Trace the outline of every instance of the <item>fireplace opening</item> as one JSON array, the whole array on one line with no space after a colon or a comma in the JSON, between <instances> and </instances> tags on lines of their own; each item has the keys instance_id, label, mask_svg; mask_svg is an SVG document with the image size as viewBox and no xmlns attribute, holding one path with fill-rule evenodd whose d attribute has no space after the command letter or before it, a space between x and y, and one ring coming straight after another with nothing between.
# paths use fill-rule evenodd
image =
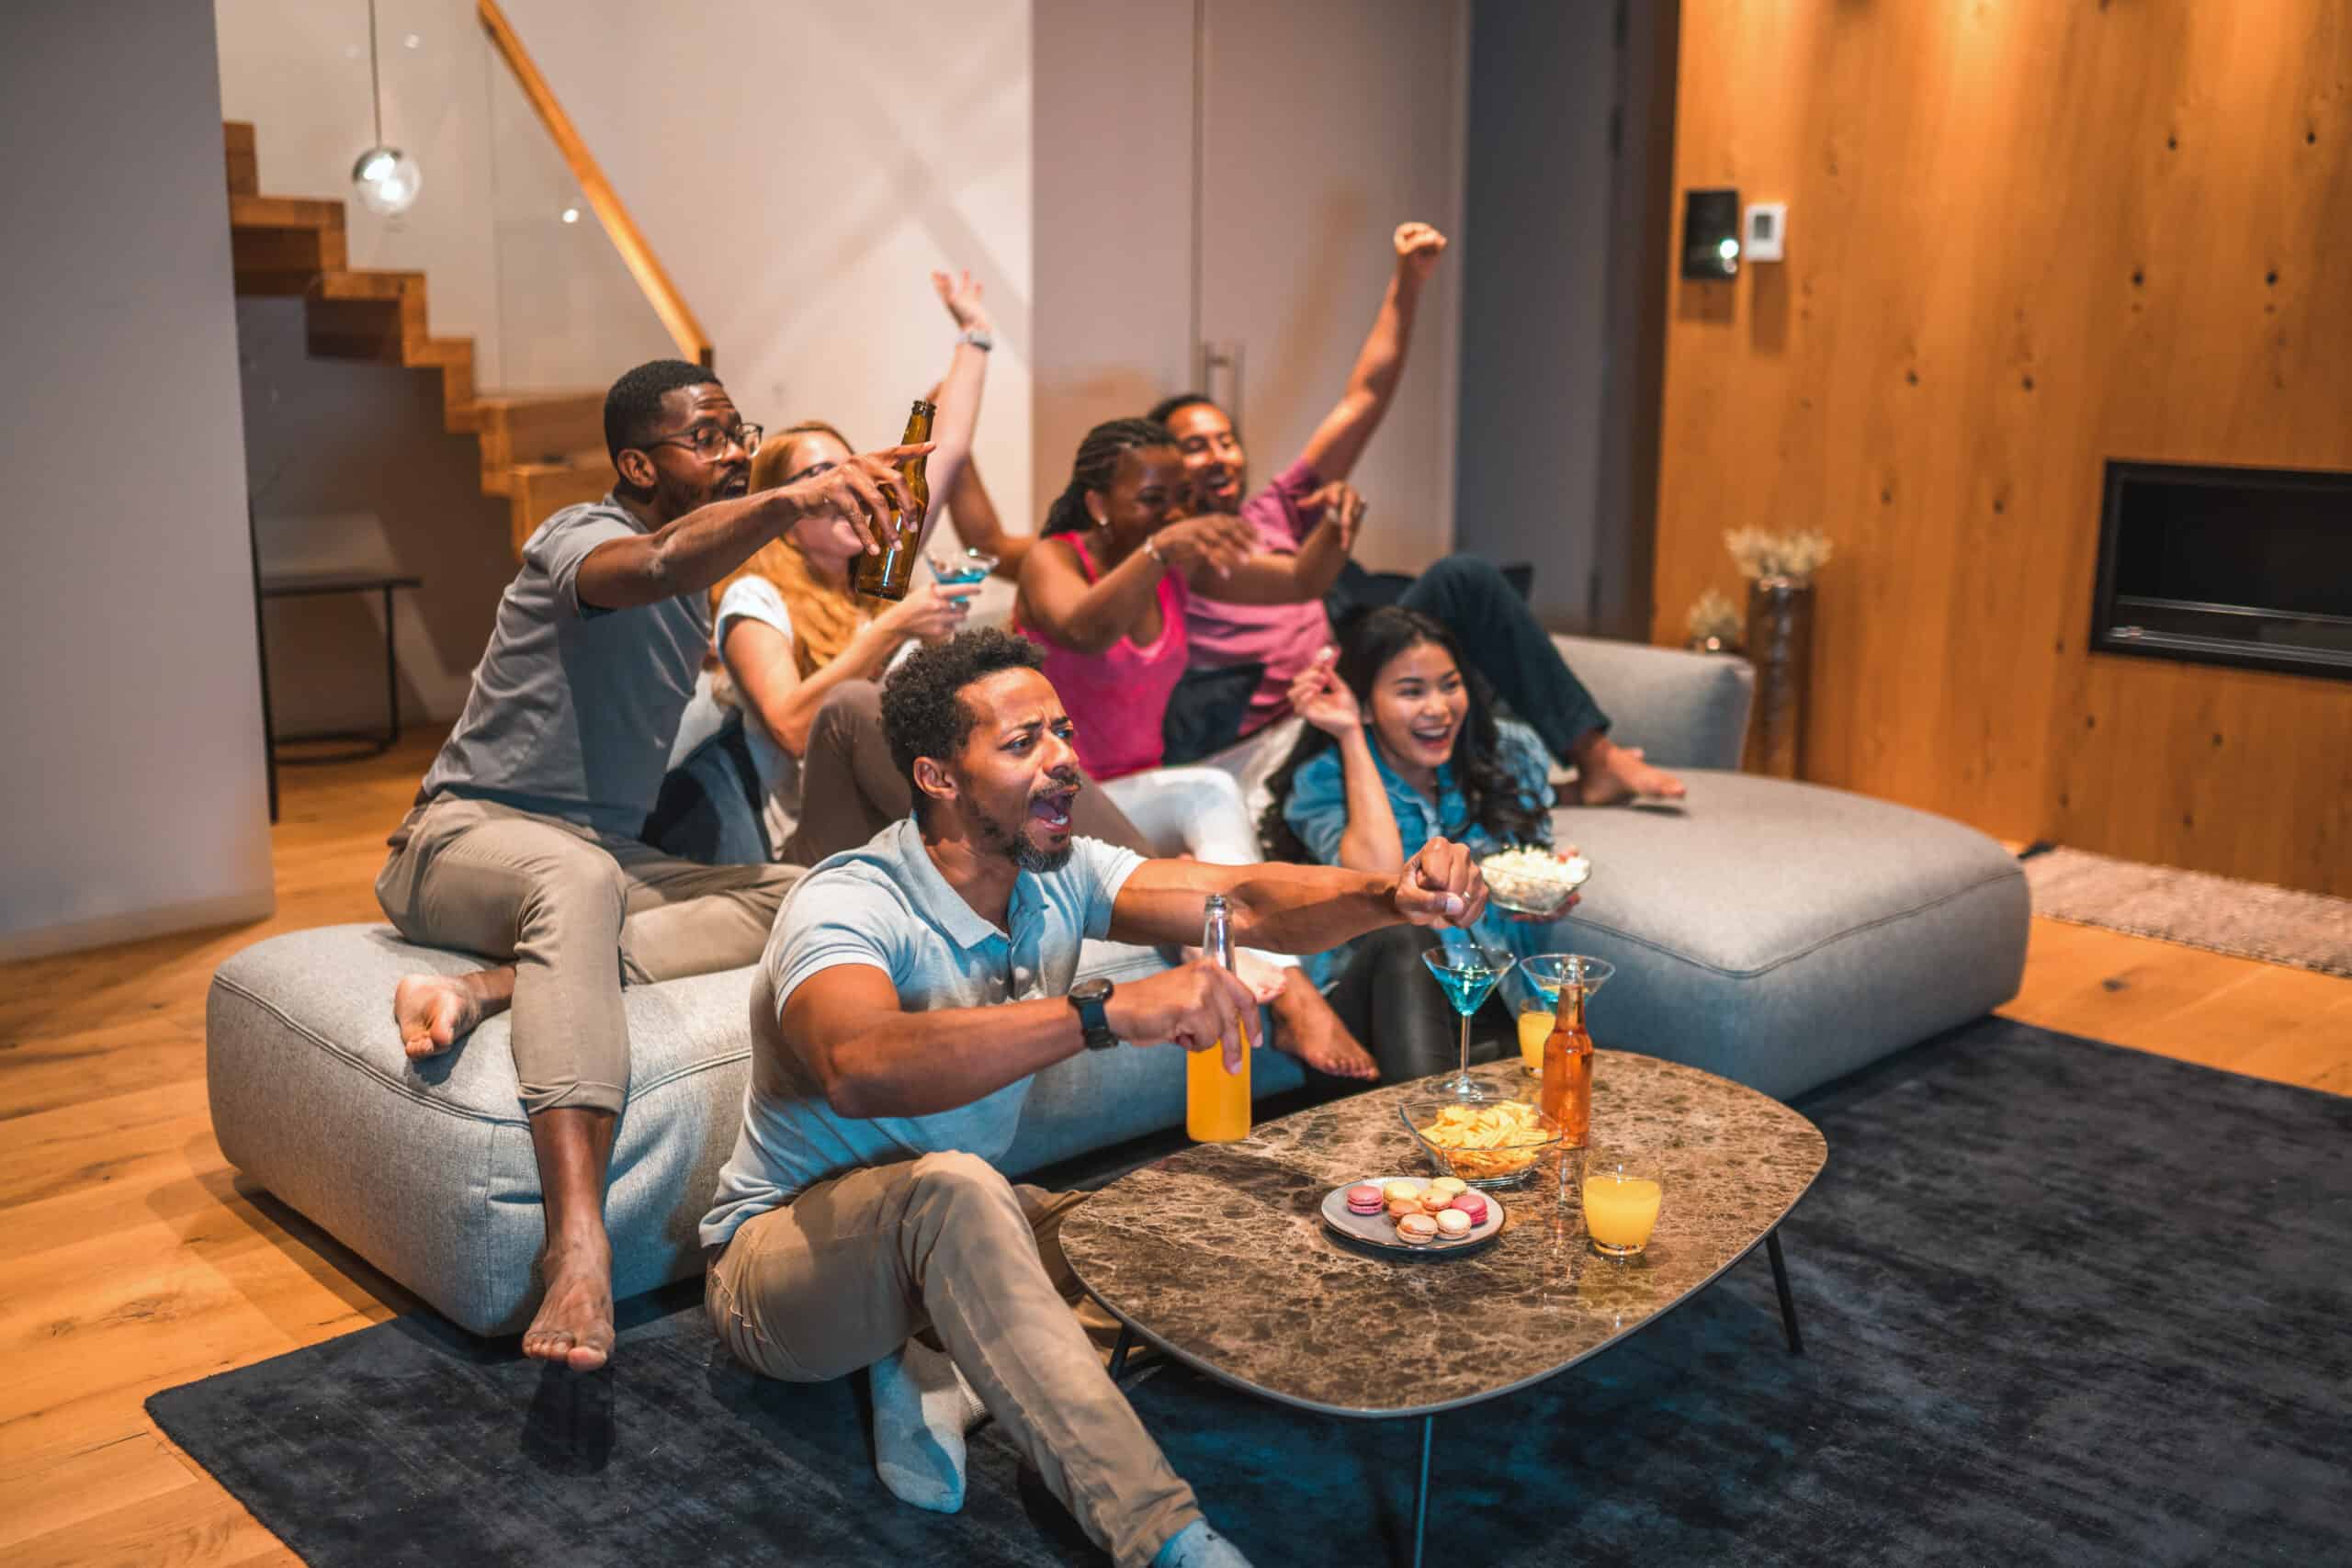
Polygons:
<instances>
[{"instance_id":1,"label":"fireplace opening","mask_svg":"<svg viewBox=\"0 0 2352 1568\"><path fill-rule=\"evenodd\" d=\"M2099 562L2090 643L2094 650L2352 679L2352 473L2203 467L2110 460L2106 464Z\"/></svg>"}]
</instances>

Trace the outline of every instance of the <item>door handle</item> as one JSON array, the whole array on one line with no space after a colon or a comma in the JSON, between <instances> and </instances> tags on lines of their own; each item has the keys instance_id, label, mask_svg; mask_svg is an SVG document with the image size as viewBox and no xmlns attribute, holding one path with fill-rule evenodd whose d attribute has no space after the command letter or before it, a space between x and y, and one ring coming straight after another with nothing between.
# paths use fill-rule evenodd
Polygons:
<instances>
[{"instance_id":1,"label":"door handle","mask_svg":"<svg viewBox=\"0 0 2352 1568\"><path fill-rule=\"evenodd\" d=\"M1196 388L1224 410L1237 429L1242 427L1245 354L1244 345L1238 339L1213 342L1204 341L1195 345Z\"/></svg>"}]
</instances>

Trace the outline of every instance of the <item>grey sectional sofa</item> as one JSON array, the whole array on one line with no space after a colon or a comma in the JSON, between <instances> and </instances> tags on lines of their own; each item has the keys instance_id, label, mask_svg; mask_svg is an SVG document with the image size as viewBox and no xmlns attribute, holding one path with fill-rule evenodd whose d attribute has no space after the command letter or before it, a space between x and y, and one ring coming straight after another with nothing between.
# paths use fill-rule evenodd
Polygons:
<instances>
[{"instance_id":1,"label":"grey sectional sofa","mask_svg":"<svg viewBox=\"0 0 2352 1568\"><path fill-rule=\"evenodd\" d=\"M2000 1004L2015 994L2022 967L2029 905L2022 874L1998 844L1948 820L1832 790L1740 775L1736 769L1752 690L1744 663L1638 646L1562 637L1563 651L1617 720L1616 736L1685 773L1691 793L1679 809L1561 810L1555 832L1591 855L1597 869L1568 940L1619 966L1590 1012L1600 1043L1689 1062L1786 1098ZM484 1335L519 1329L534 1302L541 1226L537 1181L503 1020L490 1021L448 1055L419 1065L405 1060L391 1025L389 998L401 972L473 967L470 956L408 946L386 926L342 926L288 934L256 944L220 965L208 1001L208 1075L214 1129L231 1162L457 1323ZM630 1100L617 1133L608 1207L619 1294L651 1289L699 1267L695 1231L733 1141L748 1069L748 970L631 989L627 998L634 1053ZM1182 1122L1182 1063L1174 1051L1134 1050L1080 1057L1039 1076L1006 1168L1016 1174ZM1158 967L1153 950L1091 944L1086 969L1117 977ZM1291 1059L1261 1049L1252 1064L1260 1096L1300 1086L1304 1077Z\"/></svg>"}]
</instances>

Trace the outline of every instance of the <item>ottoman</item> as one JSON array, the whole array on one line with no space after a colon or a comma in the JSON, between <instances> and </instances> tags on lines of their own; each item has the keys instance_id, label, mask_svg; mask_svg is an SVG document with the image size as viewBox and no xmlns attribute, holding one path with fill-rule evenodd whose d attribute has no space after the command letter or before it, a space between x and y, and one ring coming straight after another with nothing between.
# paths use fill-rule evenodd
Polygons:
<instances>
[{"instance_id":1,"label":"ottoman","mask_svg":"<svg viewBox=\"0 0 2352 1568\"><path fill-rule=\"evenodd\" d=\"M2016 859L1986 835L1946 818L1835 789L1719 771L1687 770L1688 799L1672 807L1561 808L1553 814L1555 843L1577 845L1596 867L1580 905L1554 935L1557 946L1611 961L1617 973L1593 999L1588 1020L1597 1043L1699 1066L1784 1100L2003 1004L2019 989L2030 913L2027 884Z\"/></svg>"},{"instance_id":2,"label":"ottoman","mask_svg":"<svg viewBox=\"0 0 2352 1568\"><path fill-rule=\"evenodd\" d=\"M389 926L344 925L280 935L240 952L218 969L207 1002L207 1076L214 1131L230 1162L449 1319L480 1335L514 1333L525 1325L541 1291L535 1270L544 1237L537 1174L517 1091L505 1017L492 1019L444 1055L413 1063L401 1053L390 1010L396 979L416 970L453 974L481 966L472 955L408 945ZM630 1094L616 1132L607 1201L616 1296L627 1297L695 1272L702 1264L696 1230L737 1139L749 1069L749 967L626 990L632 1050ZM1182 1121L1183 1063L1173 1050L1090 1053L1039 1075L1005 1168L1012 1176ZM1080 974L1136 978L1166 966L1157 950L1090 942ZM1290 1057L1255 1052L1253 1090L1272 1094L1304 1081Z\"/></svg>"}]
</instances>

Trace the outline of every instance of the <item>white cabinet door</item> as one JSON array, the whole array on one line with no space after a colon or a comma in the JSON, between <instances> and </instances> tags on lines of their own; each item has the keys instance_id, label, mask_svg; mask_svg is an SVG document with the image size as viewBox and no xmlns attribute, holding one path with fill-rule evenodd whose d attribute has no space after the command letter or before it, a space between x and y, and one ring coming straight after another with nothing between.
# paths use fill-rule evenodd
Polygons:
<instances>
[{"instance_id":1,"label":"white cabinet door","mask_svg":"<svg viewBox=\"0 0 2352 1568\"><path fill-rule=\"evenodd\" d=\"M1255 484L1290 462L1340 395L1394 267L1390 234L1399 221L1418 218L1458 235L1462 201L1467 0L1202 0L1200 338L1213 348L1239 345L1241 419ZM1417 570L1452 547L1458 255L1450 255L1425 293L1407 371L1385 422L1351 478L1370 503L1358 556L1368 567Z\"/></svg>"}]
</instances>

